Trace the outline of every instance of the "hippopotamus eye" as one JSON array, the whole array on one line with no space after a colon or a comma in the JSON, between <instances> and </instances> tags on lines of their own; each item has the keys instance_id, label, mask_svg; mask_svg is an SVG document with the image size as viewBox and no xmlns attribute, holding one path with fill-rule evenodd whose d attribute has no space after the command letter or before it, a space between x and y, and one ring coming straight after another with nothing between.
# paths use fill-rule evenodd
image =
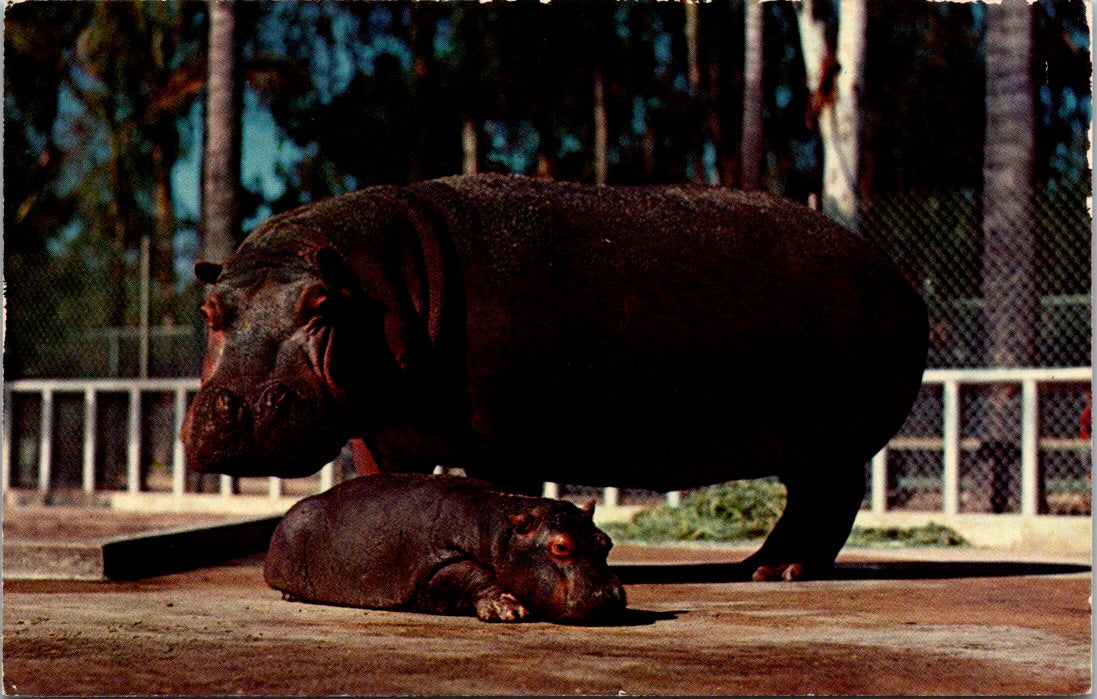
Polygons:
<instances>
[{"instance_id":1,"label":"hippopotamus eye","mask_svg":"<svg viewBox=\"0 0 1097 699\"><path fill-rule=\"evenodd\" d=\"M549 552L550 556L558 560L562 560L570 558L574 552L574 547L573 542L567 537L563 536L559 536L549 541Z\"/></svg>"}]
</instances>

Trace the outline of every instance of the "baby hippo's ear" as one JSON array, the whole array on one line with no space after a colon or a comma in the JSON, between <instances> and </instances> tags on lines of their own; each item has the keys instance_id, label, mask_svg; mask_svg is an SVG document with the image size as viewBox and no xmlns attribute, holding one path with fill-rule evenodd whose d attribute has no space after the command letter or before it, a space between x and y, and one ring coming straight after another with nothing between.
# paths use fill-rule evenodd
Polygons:
<instances>
[{"instance_id":1,"label":"baby hippo's ear","mask_svg":"<svg viewBox=\"0 0 1097 699\"><path fill-rule=\"evenodd\" d=\"M581 509L582 513L589 519L593 520L593 516L595 511L596 503L596 499L592 499L585 503Z\"/></svg>"},{"instance_id":2,"label":"baby hippo's ear","mask_svg":"<svg viewBox=\"0 0 1097 699\"><path fill-rule=\"evenodd\" d=\"M513 525L515 533L522 536L527 536L532 534L537 528L544 514L536 508L531 510L514 514L508 516L509 522Z\"/></svg>"},{"instance_id":3,"label":"baby hippo's ear","mask_svg":"<svg viewBox=\"0 0 1097 699\"><path fill-rule=\"evenodd\" d=\"M204 261L199 260L194 264L194 274L197 280L205 284L210 285L215 284L223 268L221 264Z\"/></svg>"}]
</instances>

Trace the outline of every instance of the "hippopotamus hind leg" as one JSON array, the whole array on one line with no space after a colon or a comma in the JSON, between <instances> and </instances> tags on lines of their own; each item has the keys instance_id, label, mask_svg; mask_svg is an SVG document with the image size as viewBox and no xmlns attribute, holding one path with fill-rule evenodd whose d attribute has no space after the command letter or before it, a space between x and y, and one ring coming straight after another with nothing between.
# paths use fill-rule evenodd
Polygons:
<instances>
[{"instance_id":1,"label":"hippopotamus hind leg","mask_svg":"<svg viewBox=\"0 0 1097 699\"><path fill-rule=\"evenodd\" d=\"M741 564L754 581L799 579L819 576L829 570L848 537L864 496L864 477L862 468L849 468L848 463L843 463L841 469L822 464L812 472L823 476L796 474L781 478L787 489L787 500L785 510L760 549Z\"/></svg>"}]
</instances>

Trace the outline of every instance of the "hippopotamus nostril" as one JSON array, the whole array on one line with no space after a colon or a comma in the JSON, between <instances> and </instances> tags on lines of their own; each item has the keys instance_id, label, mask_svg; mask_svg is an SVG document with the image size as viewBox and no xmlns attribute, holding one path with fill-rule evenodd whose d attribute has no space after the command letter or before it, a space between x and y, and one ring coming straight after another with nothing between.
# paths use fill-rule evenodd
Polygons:
<instances>
[{"instance_id":1,"label":"hippopotamus nostril","mask_svg":"<svg viewBox=\"0 0 1097 699\"><path fill-rule=\"evenodd\" d=\"M241 419L242 400L234 393L227 390L223 390L214 395L213 406L215 416L221 423L239 423Z\"/></svg>"},{"instance_id":2,"label":"hippopotamus nostril","mask_svg":"<svg viewBox=\"0 0 1097 699\"><path fill-rule=\"evenodd\" d=\"M283 384L278 384L268 388L261 394L257 403L258 410L261 415L269 418L277 411L291 409L294 403L299 402L299 394L291 388Z\"/></svg>"},{"instance_id":3,"label":"hippopotamus nostril","mask_svg":"<svg viewBox=\"0 0 1097 699\"><path fill-rule=\"evenodd\" d=\"M609 593L614 602L625 602L626 597L624 589L618 582L609 586Z\"/></svg>"}]
</instances>

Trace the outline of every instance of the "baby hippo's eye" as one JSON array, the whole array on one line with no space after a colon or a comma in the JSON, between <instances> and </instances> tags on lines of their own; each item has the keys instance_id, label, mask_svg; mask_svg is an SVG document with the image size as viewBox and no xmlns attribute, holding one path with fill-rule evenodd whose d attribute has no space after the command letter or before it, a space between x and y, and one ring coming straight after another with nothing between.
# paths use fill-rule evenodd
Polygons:
<instances>
[{"instance_id":1,"label":"baby hippo's eye","mask_svg":"<svg viewBox=\"0 0 1097 699\"><path fill-rule=\"evenodd\" d=\"M574 549L573 542L567 537L563 536L559 536L552 539L549 544L549 553L552 558L560 560L568 559L572 556Z\"/></svg>"}]
</instances>

